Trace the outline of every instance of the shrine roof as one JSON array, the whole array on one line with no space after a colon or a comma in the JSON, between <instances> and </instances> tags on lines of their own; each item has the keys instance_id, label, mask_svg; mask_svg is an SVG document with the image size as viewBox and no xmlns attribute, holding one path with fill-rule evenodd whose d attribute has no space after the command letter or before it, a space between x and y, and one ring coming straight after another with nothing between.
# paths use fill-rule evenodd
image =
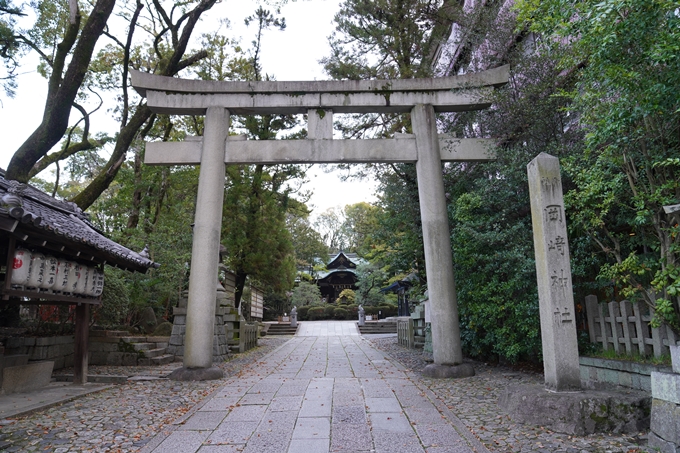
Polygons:
<instances>
[{"instance_id":1,"label":"shrine roof","mask_svg":"<svg viewBox=\"0 0 680 453\"><path fill-rule=\"evenodd\" d=\"M70 256L75 260L97 264L104 263L132 271L145 272L150 268L156 268L160 266L142 252L138 253L127 248L108 238L91 223L88 214L84 212L74 203L56 199L29 185L16 181L4 179L4 170L0 169L0 235L8 237L14 237L26 247L39 249L46 253L52 253Z\"/></svg>"}]
</instances>

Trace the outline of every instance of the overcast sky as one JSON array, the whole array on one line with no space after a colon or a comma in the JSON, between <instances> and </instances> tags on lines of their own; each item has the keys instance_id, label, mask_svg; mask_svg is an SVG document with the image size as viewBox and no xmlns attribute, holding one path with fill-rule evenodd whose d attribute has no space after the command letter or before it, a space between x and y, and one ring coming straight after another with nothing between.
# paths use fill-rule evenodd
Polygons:
<instances>
[{"instance_id":1,"label":"overcast sky","mask_svg":"<svg viewBox=\"0 0 680 453\"><path fill-rule=\"evenodd\" d=\"M340 0L300 0L286 3L281 9L281 15L286 18L287 27L285 31L267 31L263 38L261 60L264 71L279 80L323 80L328 78L318 61L329 53L327 38L333 31L333 17L339 8ZM16 97L12 99L0 95L0 122L3 138L0 148L0 167L6 168L13 153L30 134L40 122L46 93L46 81L35 72L35 60L27 61L18 80L19 86ZM309 203L315 207L314 216L331 207L373 200L375 182L340 182L340 173L327 174L315 167L309 174L314 195ZM243 24L243 19L254 12L258 5L256 1L224 0L206 14L211 20L203 26L212 29L220 18L228 18L231 23L231 34L242 37L242 45L247 48L253 39L254 27L246 28ZM94 132L112 128L109 133L115 133L114 123L105 119L111 116L103 110L101 116L93 121Z\"/></svg>"}]
</instances>

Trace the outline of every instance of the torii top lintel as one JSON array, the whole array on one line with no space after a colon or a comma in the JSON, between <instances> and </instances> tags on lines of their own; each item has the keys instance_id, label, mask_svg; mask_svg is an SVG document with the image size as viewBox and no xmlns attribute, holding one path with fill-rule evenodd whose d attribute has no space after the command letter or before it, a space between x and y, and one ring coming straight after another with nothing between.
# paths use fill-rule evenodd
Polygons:
<instances>
[{"instance_id":1,"label":"torii top lintel","mask_svg":"<svg viewBox=\"0 0 680 453\"><path fill-rule=\"evenodd\" d=\"M133 87L143 96L147 96L147 105L156 113L197 115L205 114L208 107L220 107L228 109L232 114L305 114L311 109L331 110L336 113L398 113L409 112L416 104L431 104L437 112L467 111L487 108L489 104L487 94L494 88L507 83L509 79L509 65L485 71L458 76L420 79L321 81L220 82L183 79L153 75L131 70Z\"/></svg>"}]
</instances>

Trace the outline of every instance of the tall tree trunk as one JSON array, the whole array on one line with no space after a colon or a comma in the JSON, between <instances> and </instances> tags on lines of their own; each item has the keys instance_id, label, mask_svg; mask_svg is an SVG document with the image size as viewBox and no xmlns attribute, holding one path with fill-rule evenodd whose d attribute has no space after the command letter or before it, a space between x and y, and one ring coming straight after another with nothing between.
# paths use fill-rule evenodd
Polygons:
<instances>
[{"instance_id":1,"label":"tall tree trunk","mask_svg":"<svg viewBox=\"0 0 680 453\"><path fill-rule=\"evenodd\" d=\"M71 109L88 69L95 46L104 29L115 4L115 0L98 0L90 14L77 42L66 71L62 78L63 67L71 49L76 40L80 21L79 18L69 26L64 39L59 45L52 69L45 108L42 122L31 135L19 148L12 157L6 173L6 179L12 179L24 182L28 182L30 172L36 162L48 153L52 147L59 142L67 128Z\"/></svg>"},{"instance_id":2,"label":"tall tree trunk","mask_svg":"<svg viewBox=\"0 0 680 453\"><path fill-rule=\"evenodd\" d=\"M114 179L125 160L126 154L140 128L152 114L151 110L144 104L139 106L128 123L122 125L117 143L109 160L100 174L79 194L72 200L83 210L87 209L109 186ZM183 69L207 56L207 52L201 51L184 60L185 53L195 26L203 13L213 7L217 0L202 0L196 8L184 16L171 30L175 37L180 23L186 22L175 48L165 68L161 71L160 75L173 76ZM129 61L125 61L124 65L129 67Z\"/></svg>"}]
</instances>

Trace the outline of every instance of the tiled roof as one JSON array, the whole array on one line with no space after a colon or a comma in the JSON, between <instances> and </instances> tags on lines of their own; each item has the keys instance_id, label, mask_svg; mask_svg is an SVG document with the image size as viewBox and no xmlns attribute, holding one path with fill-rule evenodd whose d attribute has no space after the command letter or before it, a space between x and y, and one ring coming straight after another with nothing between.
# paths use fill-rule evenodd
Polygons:
<instances>
[{"instance_id":1,"label":"tiled roof","mask_svg":"<svg viewBox=\"0 0 680 453\"><path fill-rule=\"evenodd\" d=\"M0 219L19 221L14 232L18 235L23 234L30 238L35 237L47 242L63 246L65 254L81 252L89 254L99 262L106 261L108 264L135 271L144 272L150 268L160 266L142 254L133 251L109 239L92 225L87 214L74 203L56 199L29 185L4 179L4 172L0 172Z\"/></svg>"}]
</instances>

